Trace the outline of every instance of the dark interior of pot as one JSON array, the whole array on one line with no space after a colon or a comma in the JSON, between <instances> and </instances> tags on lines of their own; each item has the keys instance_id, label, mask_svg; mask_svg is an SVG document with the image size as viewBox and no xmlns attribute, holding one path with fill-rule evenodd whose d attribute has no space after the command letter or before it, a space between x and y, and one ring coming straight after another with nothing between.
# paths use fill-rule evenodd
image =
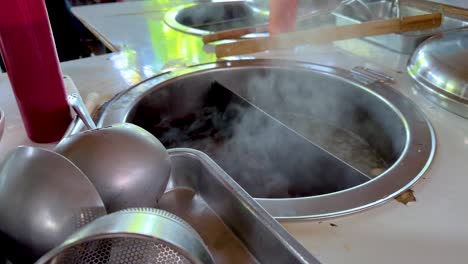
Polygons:
<instances>
[{"instance_id":1,"label":"dark interior of pot","mask_svg":"<svg viewBox=\"0 0 468 264\"><path fill-rule=\"evenodd\" d=\"M177 22L185 26L207 31L219 31L265 23L268 21L268 16L262 16L257 14L248 6L240 2L226 3L216 3L196 5L183 9L179 12L175 18Z\"/></svg>"},{"instance_id":2,"label":"dark interior of pot","mask_svg":"<svg viewBox=\"0 0 468 264\"><path fill-rule=\"evenodd\" d=\"M338 77L310 71L274 68L241 68L199 72L179 77L162 83L140 98L129 114L126 121L139 125L158 137L167 148L184 147L194 148L206 153L255 198L289 198L315 196L344 190L361 184L380 174L396 162L404 150L407 137L404 122L390 104L369 90Z\"/></svg>"}]
</instances>

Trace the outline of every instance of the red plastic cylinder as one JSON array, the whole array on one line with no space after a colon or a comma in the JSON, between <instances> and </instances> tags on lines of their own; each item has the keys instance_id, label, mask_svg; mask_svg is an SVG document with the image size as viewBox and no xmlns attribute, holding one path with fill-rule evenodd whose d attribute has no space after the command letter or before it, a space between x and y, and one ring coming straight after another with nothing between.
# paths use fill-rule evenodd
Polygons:
<instances>
[{"instance_id":1,"label":"red plastic cylinder","mask_svg":"<svg viewBox=\"0 0 468 264\"><path fill-rule=\"evenodd\" d=\"M269 30L270 34L275 35L273 34L283 33L295 30L297 17L298 5L298 0L270 0L270 7Z\"/></svg>"},{"instance_id":2,"label":"red plastic cylinder","mask_svg":"<svg viewBox=\"0 0 468 264\"><path fill-rule=\"evenodd\" d=\"M69 125L71 118L69 107L67 103L56 51L44 0L6 0L0 2L0 48L5 64L10 82L16 98L28 136L32 141L40 143L47 143L59 140L63 135Z\"/></svg>"}]
</instances>

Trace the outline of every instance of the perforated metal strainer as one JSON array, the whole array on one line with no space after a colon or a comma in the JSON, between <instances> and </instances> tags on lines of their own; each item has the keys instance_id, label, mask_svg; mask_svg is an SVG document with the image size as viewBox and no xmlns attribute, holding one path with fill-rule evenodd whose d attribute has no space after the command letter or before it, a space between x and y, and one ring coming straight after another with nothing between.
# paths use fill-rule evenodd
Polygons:
<instances>
[{"instance_id":1,"label":"perforated metal strainer","mask_svg":"<svg viewBox=\"0 0 468 264\"><path fill-rule=\"evenodd\" d=\"M192 227L177 216L162 210L143 208L137 208L117 212L100 218L96 220L72 235L61 245L48 253L38 260L35 264L133 264L166 263L189 264L214 263L210 254L202 239Z\"/></svg>"}]
</instances>

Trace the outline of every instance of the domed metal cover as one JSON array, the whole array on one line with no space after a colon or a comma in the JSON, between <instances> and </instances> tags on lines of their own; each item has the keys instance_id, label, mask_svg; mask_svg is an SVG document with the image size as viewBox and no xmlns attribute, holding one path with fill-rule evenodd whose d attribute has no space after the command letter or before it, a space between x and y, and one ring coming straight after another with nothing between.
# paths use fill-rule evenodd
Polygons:
<instances>
[{"instance_id":1,"label":"domed metal cover","mask_svg":"<svg viewBox=\"0 0 468 264\"><path fill-rule=\"evenodd\" d=\"M452 31L433 36L421 44L410 60L407 69L409 74L412 76L428 99L448 110L461 116L468 118L468 28Z\"/></svg>"}]
</instances>

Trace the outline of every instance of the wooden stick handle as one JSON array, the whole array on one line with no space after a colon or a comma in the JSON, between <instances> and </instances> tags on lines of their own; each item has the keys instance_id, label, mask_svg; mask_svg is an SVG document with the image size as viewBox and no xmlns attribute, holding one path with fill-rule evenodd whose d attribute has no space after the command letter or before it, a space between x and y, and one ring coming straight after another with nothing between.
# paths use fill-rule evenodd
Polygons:
<instances>
[{"instance_id":1,"label":"wooden stick handle","mask_svg":"<svg viewBox=\"0 0 468 264\"><path fill-rule=\"evenodd\" d=\"M468 18L468 9L451 5L439 3L434 2L426 0L405 0L401 3L404 3L406 5L422 9L426 11L435 12L441 12L441 13L465 19Z\"/></svg>"},{"instance_id":2,"label":"wooden stick handle","mask_svg":"<svg viewBox=\"0 0 468 264\"><path fill-rule=\"evenodd\" d=\"M317 29L303 31L299 31L276 35L264 38L260 38L238 41L233 43L221 44L216 46L216 53L217 57L233 56L257 52L272 49L290 48L302 44L319 44L342 40L394 33L398 33L419 30L423 30L440 27L442 18L440 13L412 16L400 18L381 20L376 20L353 25L326 27Z\"/></svg>"},{"instance_id":3,"label":"wooden stick handle","mask_svg":"<svg viewBox=\"0 0 468 264\"><path fill-rule=\"evenodd\" d=\"M245 35L252 33L255 33L268 32L268 24L264 24L262 25L258 25L256 26L239 28L230 30L220 31L214 33L208 34L203 36L202 39L205 44L221 40L230 39L238 39Z\"/></svg>"}]
</instances>

